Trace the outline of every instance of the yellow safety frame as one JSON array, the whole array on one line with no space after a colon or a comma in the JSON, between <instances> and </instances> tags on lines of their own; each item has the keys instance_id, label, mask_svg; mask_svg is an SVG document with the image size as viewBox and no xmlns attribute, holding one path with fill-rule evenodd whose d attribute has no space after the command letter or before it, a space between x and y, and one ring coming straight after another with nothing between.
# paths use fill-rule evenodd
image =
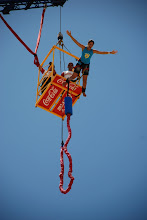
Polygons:
<instances>
[{"instance_id":1,"label":"yellow safety frame","mask_svg":"<svg viewBox=\"0 0 147 220\"><path fill-rule=\"evenodd\" d=\"M48 77L51 77L51 83L52 81L53 80L55 76L53 76L54 68L54 61L55 51L56 49L74 58L78 60L80 58L76 56L61 48L55 45L54 45L48 53L43 61L42 60L41 66L44 67L48 66L49 65L43 66L46 61L53 51L52 65L49 67L48 71L52 70L51 71L51 72ZM38 104L41 99L43 95L44 94L40 94L41 92L41 88L40 86L43 80L43 79L47 73L43 74L42 78L41 79L40 81L40 70L39 68L38 75L37 89L36 96L36 100L35 107L41 107ZM53 107L56 104L59 98L58 96L54 101L52 105ZM46 109L42 107L41 108L47 111L56 115L56 114L51 111ZM78 99L79 99L79 98L81 94L80 93L79 97L74 101L72 105L74 105L77 100ZM61 89L67 90L61 86L58 85L58 87L61 87ZM48 84L46 89L49 88L50 84L50 83ZM72 94L76 95L73 90ZM80 85L80 80L79 82L79 87ZM56 116L60 117L59 115ZM77 85L76 82L75 85ZM57 73L56 75L58 75ZM45 85L45 82L44 83ZM43 85L42 86L43 88ZM65 119L65 116L64 117Z\"/></svg>"}]
</instances>

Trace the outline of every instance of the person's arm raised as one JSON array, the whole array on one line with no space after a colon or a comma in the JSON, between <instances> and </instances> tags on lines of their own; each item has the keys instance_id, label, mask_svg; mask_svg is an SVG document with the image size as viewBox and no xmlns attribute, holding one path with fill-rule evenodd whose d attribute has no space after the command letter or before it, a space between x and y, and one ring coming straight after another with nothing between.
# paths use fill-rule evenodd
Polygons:
<instances>
[{"instance_id":1,"label":"person's arm raised","mask_svg":"<svg viewBox=\"0 0 147 220\"><path fill-rule=\"evenodd\" d=\"M110 52L106 52L95 50L93 48L93 53L100 54L115 54L119 51L115 50L114 50Z\"/></svg>"},{"instance_id":2,"label":"person's arm raised","mask_svg":"<svg viewBox=\"0 0 147 220\"><path fill-rule=\"evenodd\" d=\"M77 45L81 48L82 48L83 51L85 47L85 46L80 43L71 35L71 31L69 31L67 30L66 32Z\"/></svg>"}]
</instances>

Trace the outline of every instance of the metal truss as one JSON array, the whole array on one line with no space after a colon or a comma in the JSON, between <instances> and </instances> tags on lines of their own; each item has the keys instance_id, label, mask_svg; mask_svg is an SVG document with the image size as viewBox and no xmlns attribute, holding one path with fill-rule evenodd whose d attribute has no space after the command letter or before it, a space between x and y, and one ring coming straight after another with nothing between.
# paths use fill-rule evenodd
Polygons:
<instances>
[{"instance_id":1,"label":"metal truss","mask_svg":"<svg viewBox=\"0 0 147 220\"><path fill-rule=\"evenodd\" d=\"M0 12L2 12L4 14L8 14L11 12L9 11L20 10L25 10L39 8L43 8L44 6L49 7L59 6L63 6L64 4L67 0L34 0L36 1L30 0L23 1L19 0L0 0Z\"/></svg>"}]
</instances>

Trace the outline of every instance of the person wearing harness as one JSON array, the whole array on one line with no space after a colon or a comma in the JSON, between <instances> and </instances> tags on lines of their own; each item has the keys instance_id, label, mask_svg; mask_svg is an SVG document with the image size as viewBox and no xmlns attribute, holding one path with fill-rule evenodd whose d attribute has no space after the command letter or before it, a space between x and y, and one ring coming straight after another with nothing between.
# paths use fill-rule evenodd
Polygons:
<instances>
[{"instance_id":1,"label":"person wearing harness","mask_svg":"<svg viewBox=\"0 0 147 220\"><path fill-rule=\"evenodd\" d=\"M68 63L68 70L67 71L63 71L61 75L62 76L66 78L66 79L72 76L73 74L73 66L74 66L72 62Z\"/></svg>"},{"instance_id":2,"label":"person wearing harness","mask_svg":"<svg viewBox=\"0 0 147 220\"><path fill-rule=\"evenodd\" d=\"M89 74L90 59L94 53L99 54L115 54L119 51L115 50L114 50L110 52L104 52L93 49L92 48L94 44L94 42L93 40L89 40L87 46L85 46L80 43L71 35L71 30L70 33L67 29L67 33L71 38L82 50L82 54L78 62L74 68L74 72L72 76L68 78L67 79L64 83L63 81L63 86L64 86L72 80L79 76L81 70L82 70L83 80L82 92L84 97L86 97L86 92L85 94L87 82L87 78Z\"/></svg>"}]
</instances>

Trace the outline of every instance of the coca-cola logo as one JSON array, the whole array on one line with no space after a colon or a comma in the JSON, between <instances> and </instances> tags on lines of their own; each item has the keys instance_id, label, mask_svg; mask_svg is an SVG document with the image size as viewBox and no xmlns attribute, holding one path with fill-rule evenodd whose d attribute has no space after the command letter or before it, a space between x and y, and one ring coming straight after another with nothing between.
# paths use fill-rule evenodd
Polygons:
<instances>
[{"instance_id":1,"label":"coca-cola logo","mask_svg":"<svg viewBox=\"0 0 147 220\"><path fill-rule=\"evenodd\" d=\"M48 92L48 97L47 95L46 99L43 99L43 104L46 106L48 106L57 93L58 91L58 89L53 86L52 87Z\"/></svg>"},{"instance_id":2,"label":"coca-cola logo","mask_svg":"<svg viewBox=\"0 0 147 220\"><path fill-rule=\"evenodd\" d=\"M69 88L69 89L73 91L77 89L78 87L76 84L72 83L69 84ZM57 83L61 85L64 84L62 83L66 81L62 78L61 78L57 80ZM66 89L68 85L68 84L66 84Z\"/></svg>"}]
</instances>

